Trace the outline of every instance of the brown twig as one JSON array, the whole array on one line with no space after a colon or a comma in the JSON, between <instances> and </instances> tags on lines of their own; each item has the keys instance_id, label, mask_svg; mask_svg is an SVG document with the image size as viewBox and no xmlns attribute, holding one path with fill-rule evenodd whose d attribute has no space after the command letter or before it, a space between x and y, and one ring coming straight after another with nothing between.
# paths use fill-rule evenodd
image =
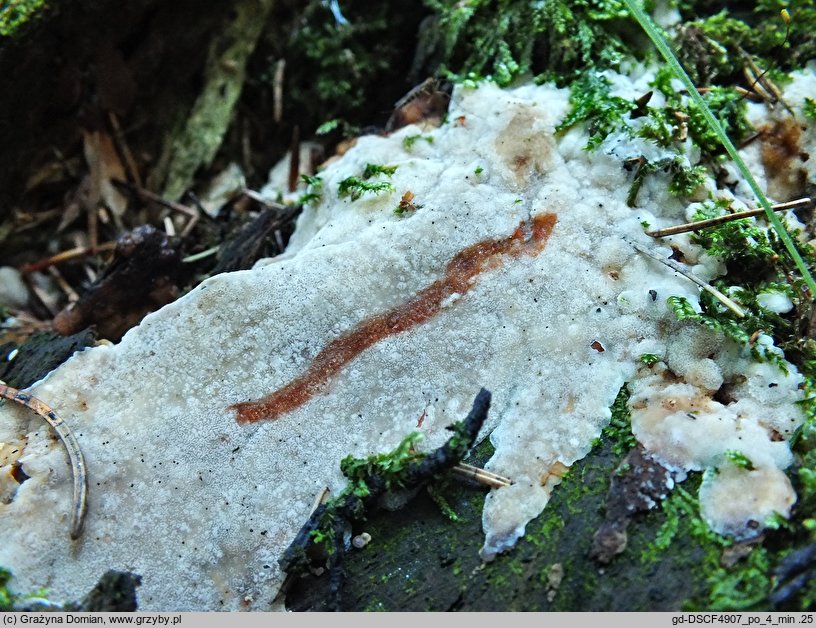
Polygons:
<instances>
[{"instance_id":1,"label":"brown twig","mask_svg":"<svg viewBox=\"0 0 816 628\"><path fill-rule=\"evenodd\" d=\"M300 165L300 136L299 125L293 126L290 150L290 155L288 179L288 192L293 193L297 188L299 179Z\"/></svg>"},{"instance_id":2,"label":"brown twig","mask_svg":"<svg viewBox=\"0 0 816 628\"><path fill-rule=\"evenodd\" d=\"M90 205L87 209L87 226L89 247L92 251L96 250L98 243L98 211L103 208L98 208Z\"/></svg>"},{"instance_id":3,"label":"brown twig","mask_svg":"<svg viewBox=\"0 0 816 628\"><path fill-rule=\"evenodd\" d=\"M42 260L28 264L20 268L21 274L26 274L46 269L46 268L68 261L102 252L113 250L117 242L111 241L99 245L95 247L77 247L61 252Z\"/></svg>"},{"instance_id":4,"label":"brown twig","mask_svg":"<svg viewBox=\"0 0 816 628\"><path fill-rule=\"evenodd\" d=\"M656 238L664 237L697 230L714 226L735 220L744 218L761 216L765 214L764 209L760 208L738 212L717 217L674 226L662 229L644 232L650 236ZM783 203L773 205L772 208L775 212L787 211L793 209L803 209L808 207L813 204L813 199L809 198L803 198Z\"/></svg>"},{"instance_id":5,"label":"brown twig","mask_svg":"<svg viewBox=\"0 0 816 628\"><path fill-rule=\"evenodd\" d=\"M283 91L284 81L285 59L280 59L275 64L275 68L273 82L273 119L275 123L279 123L282 119L283 111Z\"/></svg>"},{"instance_id":6,"label":"brown twig","mask_svg":"<svg viewBox=\"0 0 816 628\"><path fill-rule=\"evenodd\" d=\"M116 115L112 111L108 111L108 117L110 126L113 131L113 138L117 148L123 159L128 174L132 180L138 187L142 187L142 181L133 155L127 143Z\"/></svg>"},{"instance_id":7,"label":"brown twig","mask_svg":"<svg viewBox=\"0 0 816 628\"><path fill-rule=\"evenodd\" d=\"M751 85L751 88L765 100L772 104L781 103L788 112L793 116L795 115L792 109L782 97L782 92L768 76L768 70L761 70L756 64L751 56L742 48L738 46L738 50L745 60L748 65L743 68L744 74Z\"/></svg>"},{"instance_id":8,"label":"brown twig","mask_svg":"<svg viewBox=\"0 0 816 628\"><path fill-rule=\"evenodd\" d=\"M48 267L48 271L62 291L67 295L69 303L74 303L79 300L79 295L67 281L57 268L58 267L52 265Z\"/></svg>"},{"instance_id":9,"label":"brown twig","mask_svg":"<svg viewBox=\"0 0 816 628\"><path fill-rule=\"evenodd\" d=\"M193 217L197 215L196 210L180 203L168 200L155 193L134 184L117 179L111 179L113 184L134 193L145 201L153 202L172 210Z\"/></svg>"},{"instance_id":10,"label":"brown twig","mask_svg":"<svg viewBox=\"0 0 816 628\"><path fill-rule=\"evenodd\" d=\"M266 208L272 209L276 209L279 211L284 211L290 209L288 206L278 203L273 202L265 198L255 191L247 188L242 191L242 194L246 197Z\"/></svg>"},{"instance_id":11,"label":"brown twig","mask_svg":"<svg viewBox=\"0 0 816 628\"><path fill-rule=\"evenodd\" d=\"M734 88L736 92L746 99L750 100L754 102L763 102L762 97L755 92L751 91L739 86L735 86Z\"/></svg>"}]
</instances>

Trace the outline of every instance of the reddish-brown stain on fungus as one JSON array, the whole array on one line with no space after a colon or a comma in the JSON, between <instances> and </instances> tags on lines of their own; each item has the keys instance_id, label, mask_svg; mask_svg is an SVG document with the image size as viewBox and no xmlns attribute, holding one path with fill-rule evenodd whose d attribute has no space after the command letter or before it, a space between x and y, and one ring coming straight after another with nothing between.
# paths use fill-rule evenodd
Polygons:
<instances>
[{"instance_id":1,"label":"reddish-brown stain on fungus","mask_svg":"<svg viewBox=\"0 0 816 628\"><path fill-rule=\"evenodd\" d=\"M522 255L536 255L544 248L556 222L556 214L547 213L536 216L529 222L522 222L509 238L481 241L462 250L447 264L444 276L401 305L363 321L353 328L332 341L321 350L303 374L281 388L260 400L235 404L229 407L237 412L237 423L244 424L265 420L273 420L299 407L316 395L324 393L333 379L341 369L364 351L383 339L409 330L429 320L441 310L446 299L455 294L464 295L469 291L475 278L483 272L501 266L501 256L518 257Z\"/></svg>"}]
</instances>

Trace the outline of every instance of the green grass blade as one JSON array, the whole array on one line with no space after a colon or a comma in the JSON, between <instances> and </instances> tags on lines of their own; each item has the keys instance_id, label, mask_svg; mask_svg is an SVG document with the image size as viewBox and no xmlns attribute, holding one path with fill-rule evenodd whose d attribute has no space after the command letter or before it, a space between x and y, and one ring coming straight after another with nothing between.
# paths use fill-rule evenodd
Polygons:
<instances>
[{"instance_id":1,"label":"green grass blade","mask_svg":"<svg viewBox=\"0 0 816 628\"><path fill-rule=\"evenodd\" d=\"M811 292L811 299L816 293L816 284L787 231L772 209L770 203L742 159L719 122L714 116L692 81L650 18L642 9L636 0L624 0L629 10L641 26L677 77L684 83L693 102L699 107L712 131L716 133L727 152L755 195L756 199L764 210L768 221L772 224Z\"/></svg>"}]
</instances>

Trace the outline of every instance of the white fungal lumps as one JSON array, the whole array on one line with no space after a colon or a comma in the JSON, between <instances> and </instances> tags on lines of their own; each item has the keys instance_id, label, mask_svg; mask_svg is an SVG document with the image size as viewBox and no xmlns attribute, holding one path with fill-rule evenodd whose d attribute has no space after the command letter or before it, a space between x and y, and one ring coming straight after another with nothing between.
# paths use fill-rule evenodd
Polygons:
<instances>
[{"instance_id":1,"label":"white fungal lumps","mask_svg":"<svg viewBox=\"0 0 816 628\"><path fill-rule=\"evenodd\" d=\"M370 543L372 538L370 534L366 532L365 532L353 537L351 542L352 546L356 549L362 549Z\"/></svg>"},{"instance_id":2,"label":"white fungal lumps","mask_svg":"<svg viewBox=\"0 0 816 628\"><path fill-rule=\"evenodd\" d=\"M686 296L696 306L699 289L683 277L635 252L624 237L670 254L669 241L713 276L723 270L682 235L659 245L643 234L642 220L658 228L681 221L685 206L666 192L667 180L655 174L638 195L638 209L625 204L631 177L621 166L622 155L653 150L644 141L623 143L614 137L594 152L583 151L588 136L579 128L556 137L553 131L568 109L568 90L532 85L506 91L487 85L454 93L448 122L407 151L402 140L420 130L410 126L388 137L366 137L322 173L322 201L304 211L286 254L246 271L216 276L132 329L117 346L84 350L32 389L55 408L77 434L88 463L92 495L83 539L69 545L70 473L63 452L44 429L16 408L0 408L0 441L28 440L21 464L30 478L0 510L0 563L15 572L14 587L27 591L46 586L56 600L82 597L108 568L127 569L143 576L138 598L142 610L263 609L283 578L276 561L307 517L315 497L326 485L335 493L344 485L338 462L348 454L363 456L391 450L427 415L421 427L429 450L447 439L446 426L464 417L481 385L494 393L487 432L497 448L487 467L516 483L489 493L483 516L486 559L512 546L545 506L563 468L584 457L610 416L609 408L624 382L633 381L633 429L650 453L682 470L722 468L726 448L748 456L766 491L738 488L729 515L705 496L734 487L741 477L734 469L708 482L702 500L711 524L737 534L772 509L785 514L784 506L763 496L780 487L791 455L786 441L800 420L793 402L801 397L795 370L786 376L770 364L756 364L700 327L678 324L666 305L668 295ZM302 374L325 346L370 317L404 304L441 277L451 259L477 242L506 239L532 216L556 214L554 231L540 254L503 255L428 321L372 345L347 365L320 394L273 422L239 426L229 404L266 396ZM340 199L337 192L342 179L361 175L367 163L394 166L393 192ZM638 372L644 352L662 357L668 366ZM400 216L392 211L409 190L418 209Z\"/></svg>"},{"instance_id":3,"label":"white fungal lumps","mask_svg":"<svg viewBox=\"0 0 816 628\"><path fill-rule=\"evenodd\" d=\"M722 342L719 350L713 346L714 335L686 328L668 345L667 362L673 366L672 372L661 362L642 372L631 385L632 432L659 462L678 472L706 470L706 474L700 498L703 515L715 531L744 538L758 534L773 511L787 516L796 496L783 470L794 461L786 439L801 422L801 415L794 402L802 397L799 388L803 378L792 368L787 375L771 364L754 362L732 342ZM746 462L742 468L729 461L729 455L736 455ZM721 402L712 396L721 391Z\"/></svg>"},{"instance_id":4,"label":"white fungal lumps","mask_svg":"<svg viewBox=\"0 0 816 628\"><path fill-rule=\"evenodd\" d=\"M724 462L719 467L706 473L699 494L702 516L714 531L720 534L733 536L739 540L756 536L774 516L788 517L792 506L797 498L788 476L780 469L774 466L763 466L750 470L745 469L728 462ZM740 498L734 499L737 494Z\"/></svg>"},{"instance_id":5,"label":"white fungal lumps","mask_svg":"<svg viewBox=\"0 0 816 628\"><path fill-rule=\"evenodd\" d=\"M788 295L783 292L775 291L768 291L757 294L757 302L762 308L778 314L783 314L791 311L794 306L792 301Z\"/></svg>"}]
</instances>

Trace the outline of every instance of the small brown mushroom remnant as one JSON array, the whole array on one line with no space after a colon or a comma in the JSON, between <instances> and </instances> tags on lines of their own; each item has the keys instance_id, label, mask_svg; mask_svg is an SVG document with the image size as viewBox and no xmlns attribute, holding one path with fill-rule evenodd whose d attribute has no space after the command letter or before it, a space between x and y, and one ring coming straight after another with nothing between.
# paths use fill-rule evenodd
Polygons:
<instances>
[{"instance_id":1,"label":"small brown mushroom remnant","mask_svg":"<svg viewBox=\"0 0 816 628\"><path fill-rule=\"evenodd\" d=\"M91 325L96 325L100 336L115 341L119 340L126 331L138 323L148 313L175 299L178 293L177 280L182 269L179 245L162 232L149 225L143 225L124 235L117 241L113 259L102 275L77 302L67 307L56 316L53 322L54 330L65 336L73 334Z\"/></svg>"},{"instance_id":2,"label":"small brown mushroom remnant","mask_svg":"<svg viewBox=\"0 0 816 628\"><path fill-rule=\"evenodd\" d=\"M631 519L636 513L646 511L654 507L667 493L674 480L672 472L657 462L638 444L624 459L614 473L606 500L606 519L595 534L589 556L601 564L607 564L617 555L624 551L628 542L627 528Z\"/></svg>"}]
</instances>

